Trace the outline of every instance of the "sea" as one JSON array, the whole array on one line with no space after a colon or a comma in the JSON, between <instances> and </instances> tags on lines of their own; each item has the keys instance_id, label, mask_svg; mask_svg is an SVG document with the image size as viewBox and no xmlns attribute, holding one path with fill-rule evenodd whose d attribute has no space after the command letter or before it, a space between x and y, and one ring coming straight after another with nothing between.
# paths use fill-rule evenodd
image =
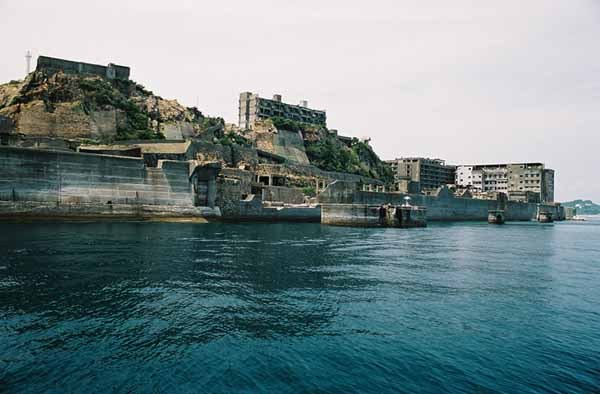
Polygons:
<instances>
[{"instance_id":1,"label":"sea","mask_svg":"<svg viewBox=\"0 0 600 394\"><path fill-rule=\"evenodd\" d=\"M347 228L316 224L117 222L0 222L0 393L600 393L600 218L589 217L583 222L486 224L477 222L433 223L422 229Z\"/></svg>"}]
</instances>

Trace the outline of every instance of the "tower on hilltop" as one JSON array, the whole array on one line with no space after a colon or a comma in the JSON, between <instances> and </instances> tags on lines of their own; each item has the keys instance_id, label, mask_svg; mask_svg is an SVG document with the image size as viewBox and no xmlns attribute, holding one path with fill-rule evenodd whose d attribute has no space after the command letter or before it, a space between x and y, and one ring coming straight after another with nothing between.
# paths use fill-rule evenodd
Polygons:
<instances>
[{"instance_id":1,"label":"tower on hilltop","mask_svg":"<svg viewBox=\"0 0 600 394\"><path fill-rule=\"evenodd\" d=\"M26 61L26 75L28 75L30 73L31 69L31 63L32 55L30 51L28 50L26 53L25 57Z\"/></svg>"}]
</instances>

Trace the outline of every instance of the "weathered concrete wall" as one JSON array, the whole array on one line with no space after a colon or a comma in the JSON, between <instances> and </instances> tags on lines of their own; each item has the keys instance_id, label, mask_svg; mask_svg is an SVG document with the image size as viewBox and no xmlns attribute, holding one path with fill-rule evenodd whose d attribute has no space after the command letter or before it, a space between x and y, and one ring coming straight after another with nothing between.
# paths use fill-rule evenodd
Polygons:
<instances>
[{"instance_id":1,"label":"weathered concrete wall","mask_svg":"<svg viewBox=\"0 0 600 394\"><path fill-rule=\"evenodd\" d=\"M96 138L116 136L117 124L119 120L119 111L114 110L106 111L97 111L87 115L79 102L65 103L58 103L54 105L54 109L50 112L42 100L35 100L26 104L20 104L20 109L17 116L14 131L27 136L38 137L85 138Z\"/></svg>"},{"instance_id":2,"label":"weathered concrete wall","mask_svg":"<svg viewBox=\"0 0 600 394\"><path fill-rule=\"evenodd\" d=\"M44 56L39 56L37 60L37 70L45 70L50 72L54 72L60 70L67 73L84 74L92 74L111 79L117 78L122 79L128 79L130 74L130 68L126 66L122 66L111 63L107 66L81 62L71 61L69 60Z\"/></svg>"},{"instance_id":3,"label":"weathered concrete wall","mask_svg":"<svg viewBox=\"0 0 600 394\"><path fill-rule=\"evenodd\" d=\"M275 186L262 186L262 201L269 201L280 202L290 204L300 204L304 203L305 198L302 189L296 188L285 187Z\"/></svg>"},{"instance_id":4,"label":"weathered concrete wall","mask_svg":"<svg viewBox=\"0 0 600 394\"><path fill-rule=\"evenodd\" d=\"M86 154L4 147L0 147L0 201L18 204L27 203L36 203L41 205L54 204L57 210L62 206L99 207L112 205L135 206L148 205L153 206L194 208L194 198L191 185L189 181L190 167L188 162L161 161L158 168L146 168L142 159Z\"/></svg>"},{"instance_id":5,"label":"weathered concrete wall","mask_svg":"<svg viewBox=\"0 0 600 394\"><path fill-rule=\"evenodd\" d=\"M104 111L94 111L91 113L90 126L90 133L92 138L115 137L118 125L118 116L125 116L122 112L120 115L118 110L106 110Z\"/></svg>"},{"instance_id":6,"label":"weathered concrete wall","mask_svg":"<svg viewBox=\"0 0 600 394\"><path fill-rule=\"evenodd\" d=\"M194 142L193 146L187 151L192 155L198 160L203 161L217 161L229 164L232 162L231 153L230 147L221 145L215 144L211 142L203 141L197 141L199 142Z\"/></svg>"},{"instance_id":7,"label":"weathered concrete wall","mask_svg":"<svg viewBox=\"0 0 600 394\"><path fill-rule=\"evenodd\" d=\"M331 182L338 180L350 182L361 182L366 184L383 185L383 182L375 179L353 174L325 171L321 170L313 165L306 165L288 163L284 164L259 164L256 172L260 175L274 174L287 177L291 179L295 177L309 177L327 180Z\"/></svg>"},{"instance_id":8,"label":"weathered concrete wall","mask_svg":"<svg viewBox=\"0 0 600 394\"><path fill-rule=\"evenodd\" d=\"M319 206L292 207L288 206L265 206L261 197L257 195L244 193L245 186L243 179L226 178L221 176L217 180L217 204L224 220L239 221L290 221L319 222L321 218L321 211Z\"/></svg>"},{"instance_id":9,"label":"weathered concrete wall","mask_svg":"<svg viewBox=\"0 0 600 394\"><path fill-rule=\"evenodd\" d=\"M220 170L219 176L221 177L235 179L240 182L240 191L241 195L246 195L252 193L252 187L253 181L255 176L253 172L236 168L225 168L225 167Z\"/></svg>"},{"instance_id":10,"label":"weathered concrete wall","mask_svg":"<svg viewBox=\"0 0 600 394\"><path fill-rule=\"evenodd\" d=\"M90 123L90 116L85 113L79 103L61 103L57 104L53 112L48 112L43 101L37 100L27 104L22 104L27 108L23 108L19 114L16 124L16 130L20 133L30 136L47 136L54 137L59 135L65 138L88 138L92 137L92 131Z\"/></svg>"},{"instance_id":11,"label":"weathered concrete wall","mask_svg":"<svg viewBox=\"0 0 600 394\"><path fill-rule=\"evenodd\" d=\"M258 149L284 158L288 161L301 164L310 164L309 160L306 154L303 137L301 133L282 129L275 128L271 121L252 122L252 131L248 138L254 140Z\"/></svg>"},{"instance_id":12,"label":"weathered concrete wall","mask_svg":"<svg viewBox=\"0 0 600 394\"><path fill-rule=\"evenodd\" d=\"M0 217L23 217L40 218L63 217L97 218L101 219L128 218L212 218L219 216L219 211L208 207L190 207L176 206L122 204L61 204L42 202L18 202L0 201Z\"/></svg>"},{"instance_id":13,"label":"weathered concrete wall","mask_svg":"<svg viewBox=\"0 0 600 394\"><path fill-rule=\"evenodd\" d=\"M160 125L160 130L166 139L173 140L181 140L186 138L190 138L196 135L196 131L193 124L191 122L181 121L172 121L174 122L162 123Z\"/></svg>"},{"instance_id":14,"label":"weathered concrete wall","mask_svg":"<svg viewBox=\"0 0 600 394\"><path fill-rule=\"evenodd\" d=\"M9 134L14 132L15 128L14 122L9 118L2 116L0 116L0 134Z\"/></svg>"},{"instance_id":15,"label":"weathered concrete wall","mask_svg":"<svg viewBox=\"0 0 600 394\"><path fill-rule=\"evenodd\" d=\"M427 220L434 221L447 221L478 220L487 221L488 210L498 209L498 201L492 200L482 200L466 198L457 198L452 193L443 190L438 196L428 196L419 194L387 193L368 192L358 191L355 183L338 181L329 185L318 197L319 204L363 204L375 206L389 203L395 205L401 205L404 201L404 197L409 196L413 205L423 206L427 208ZM536 219L538 204L507 201L505 207L505 218L509 221L524 221ZM340 215L349 215L360 214L360 212L356 213L351 209L347 209L345 214L342 206L338 211L333 210L331 214ZM545 205L541 207L559 217L558 207L551 205Z\"/></svg>"},{"instance_id":16,"label":"weathered concrete wall","mask_svg":"<svg viewBox=\"0 0 600 394\"><path fill-rule=\"evenodd\" d=\"M323 204L321 207L321 223L325 224L353 226L360 227L375 227L379 225L379 205L353 204Z\"/></svg>"},{"instance_id":17,"label":"weathered concrete wall","mask_svg":"<svg viewBox=\"0 0 600 394\"><path fill-rule=\"evenodd\" d=\"M206 141L194 140L188 150L188 159L194 159L202 161L219 161L233 167L245 166L254 169L258 163L258 156L254 148L236 145L226 146Z\"/></svg>"},{"instance_id":18,"label":"weathered concrete wall","mask_svg":"<svg viewBox=\"0 0 600 394\"><path fill-rule=\"evenodd\" d=\"M69 141L61 138L43 137L28 137L24 138L19 135L5 136L2 137L8 137L7 143L2 143L2 145L20 148L40 149L72 152L75 145Z\"/></svg>"},{"instance_id":19,"label":"weathered concrete wall","mask_svg":"<svg viewBox=\"0 0 600 394\"><path fill-rule=\"evenodd\" d=\"M288 221L311 222L320 222L321 218L321 210L320 206L291 207L289 206L264 206L263 202L259 196L251 195L245 199L240 201L239 215L235 217L222 216L226 219L258 221Z\"/></svg>"},{"instance_id":20,"label":"weathered concrete wall","mask_svg":"<svg viewBox=\"0 0 600 394\"><path fill-rule=\"evenodd\" d=\"M237 167L245 167L248 169L255 169L257 166L259 161L257 152L256 148L243 146L235 145L231 145L232 157L232 166Z\"/></svg>"},{"instance_id":21,"label":"weathered concrete wall","mask_svg":"<svg viewBox=\"0 0 600 394\"><path fill-rule=\"evenodd\" d=\"M221 213L224 218L235 218L240 216L241 208L240 201L242 197L242 191L241 189L242 185L241 180L229 178L219 177L217 180L217 195L216 204L219 208Z\"/></svg>"}]
</instances>

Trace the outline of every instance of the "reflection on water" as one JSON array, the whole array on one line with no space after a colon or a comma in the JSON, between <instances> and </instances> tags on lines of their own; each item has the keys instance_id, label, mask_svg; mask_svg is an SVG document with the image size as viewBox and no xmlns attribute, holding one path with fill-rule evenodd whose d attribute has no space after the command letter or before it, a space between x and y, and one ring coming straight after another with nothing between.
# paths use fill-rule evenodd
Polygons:
<instances>
[{"instance_id":1,"label":"reflection on water","mask_svg":"<svg viewBox=\"0 0 600 394\"><path fill-rule=\"evenodd\" d=\"M304 224L65 223L0 223L0 311L2 338L0 345L0 385L12 392L69 391L161 392L310 391L412 392L467 391L592 391L599 386L600 315L598 282L600 278L600 222L545 224L524 223L493 226L478 223L434 225L424 229L357 229Z\"/></svg>"}]
</instances>

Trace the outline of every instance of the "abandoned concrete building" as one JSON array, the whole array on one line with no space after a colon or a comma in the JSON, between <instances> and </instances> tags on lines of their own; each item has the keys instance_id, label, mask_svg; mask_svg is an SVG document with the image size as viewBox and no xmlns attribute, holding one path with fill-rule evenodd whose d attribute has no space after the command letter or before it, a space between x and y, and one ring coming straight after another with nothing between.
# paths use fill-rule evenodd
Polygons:
<instances>
[{"instance_id":1,"label":"abandoned concrete building","mask_svg":"<svg viewBox=\"0 0 600 394\"><path fill-rule=\"evenodd\" d=\"M326 125L326 111L318 110L308 108L308 102L303 100L297 105L289 104L282 102L282 96L277 94L271 99L262 98L257 94L249 92L241 92L239 100L239 127L243 130L252 129L255 121L262 120L274 117L279 117L299 122L321 125Z\"/></svg>"},{"instance_id":2,"label":"abandoned concrete building","mask_svg":"<svg viewBox=\"0 0 600 394\"><path fill-rule=\"evenodd\" d=\"M463 165L457 166L455 183L458 187L469 188L476 192L497 192L506 194L510 200L528 202L554 202L554 170L546 169L543 163L509 163L507 164Z\"/></svg>"},{"instance_id":3,"label":"abandoned concrete building","mask_svg":"<svg viewBox=\"0 0 600 394\"><path fill-rule=\"evenodd\" d=\"M394 172L395 180L398 190L412 193L421 191L434 190L441 186L448 184L453 184L455 180L455 174L456 166L448 165L441 159L419 158L407 157L385 161L391 165Z\"/></svg>"},{"instance_id":4,"label":"abandoned concrete building","mask_svg":"<svg viewBox=\"0 0 600 394\"><path fill-rule=\"evenodd\" d=\"M60 71L71 74L87 74L100 76L109 79L129 79L130 73L130 68L126 66L123 66L110 63L106 66L81 62L67 60L63 59L44 56L39 56L37 60L37 65L36 70L43 70L50 73L54 73Z\"/></svg>"}]
</instances>

